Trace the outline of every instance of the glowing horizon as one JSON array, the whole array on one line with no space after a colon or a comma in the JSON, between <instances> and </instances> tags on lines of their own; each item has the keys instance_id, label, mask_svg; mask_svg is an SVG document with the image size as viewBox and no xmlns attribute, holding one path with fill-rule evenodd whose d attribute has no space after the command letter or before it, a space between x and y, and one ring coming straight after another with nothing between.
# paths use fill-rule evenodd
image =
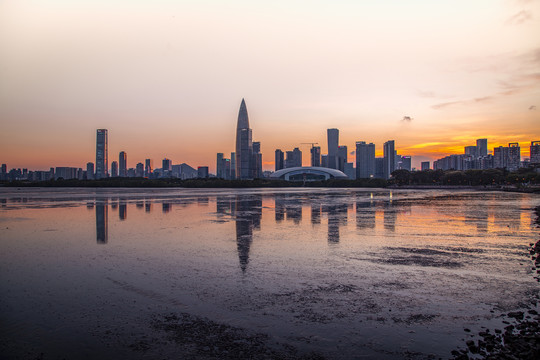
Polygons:
<instances>
[{"instance_id":1,"label":"glowing horizon","mask_svg":"<svg viewBox=\"0 0 540 360\"><path fill-rule=\"evenodd\" d=\"M0 162L11 168L42 170L58 166L85 167L86 163L95 161L95 130L102 127L109 130L109 167L121 151L127 151L129 168L150 157L158 169L163 158L193 166L207 166L215 174L216 152L229 157L234 150L236 121L241 98L246 99L254 141L261 141L264 169L273 170L274 149L291 150L297 146L302 150L304 165L309 164L309 142L318 142L322 153L326 153L326 128L340 129L340 144L354 152L356 141L374 142L379 157L384 142L395 139L397 154L413 156L413 167L419 168L421 162L461 153L479 138L488 138L488 149L513 142L520 142L522 158L528 157L530 141L540 140L540 75L540 45L535 35L540 32L540 0L420 1L403 2L388 0L372 3L345 0L341 2L295 0L258 3L242 0L220 1L158 0L154 2L35 0L24 1L6 0L0 4L0 117L3 126L0 135Z\"/></svg>"}]
</instances>

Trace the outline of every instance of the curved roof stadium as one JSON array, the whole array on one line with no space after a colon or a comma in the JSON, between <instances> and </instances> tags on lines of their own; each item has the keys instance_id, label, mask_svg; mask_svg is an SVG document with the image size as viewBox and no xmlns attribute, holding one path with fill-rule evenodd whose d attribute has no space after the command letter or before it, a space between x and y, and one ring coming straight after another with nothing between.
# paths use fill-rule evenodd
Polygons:
<instances>
[{"instance_id":1,"label":"curved roof stadium","mask_svg":"<svg viewBox=\"0 0 540 360\"><path fill-rule=\"evenodd\" d=\"M275 180L298 181L316 181L332 179L348 179L347 175L340 171L336 169L327 168L323 167L292 167L279 170L270 175L270 179Z\"/></svg>"}]
</instances>

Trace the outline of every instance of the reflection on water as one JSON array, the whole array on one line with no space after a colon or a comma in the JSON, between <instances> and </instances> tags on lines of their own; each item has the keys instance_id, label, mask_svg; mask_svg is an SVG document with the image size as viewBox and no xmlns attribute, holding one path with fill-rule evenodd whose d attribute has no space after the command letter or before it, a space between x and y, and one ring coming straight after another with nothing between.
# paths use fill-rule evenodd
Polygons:
<instances>
[{"instance_id":1,"label":"reflection on water","mask_svg":"<svg viewBox=\"0 0 540 360\"><path fill-rule=\"evenodd\" d=\"M53 338L76 337L67 324L77 324L81 338L92 338L103 331L120 332L117 324L125 324L126 337L136 329L148 329L148 323L140 321L165 312L185 311L259 332L308 351L317 351L336 358L368 357L375 358L402 358L417 352L420 358L448 357L451 349L458 345L465 327L475 329L502 321L497 312L515 310L539 289L531 274L527 245L537 241L530 209L540 202L534 195L472 192L358 190L178 190L106 192L77 190L72 193L13 194L0 189L0 237L3 248L0 266L0 308L7 309L0 315L11 320L0 328L0 334L14 343L25 338L44 347L49 338L36 336L39 328L56 329Z\"/></svg>"},{"instance_id":2,"label":"reflection on water","mask_svg":"<svg viewBox=\"0 0 540 360\"><path fill-rule=\"evenodd\" d=\"M108 206L106 202L104 203L100 203L96 204L95 208L96 226L96 238L98 244L106 244L108 241Z\"/></svg>"}]
</instances>

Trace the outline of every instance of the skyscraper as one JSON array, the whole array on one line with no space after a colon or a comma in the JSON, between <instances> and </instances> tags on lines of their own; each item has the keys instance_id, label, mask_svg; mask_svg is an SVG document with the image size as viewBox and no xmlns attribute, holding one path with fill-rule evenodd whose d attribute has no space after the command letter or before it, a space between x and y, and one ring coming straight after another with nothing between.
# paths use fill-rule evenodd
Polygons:
<instances>
[{"instance_id":1,"label":"skyscraper","mask_svg":"<svg viewBox=\"0 0 540 360\"><path fill-rule=\"evenodd\" d=\"M261 178L263 177L262 172L262 155L260 151L261 145L260 147L260 142L253 142L252 145L252 161L251 165L252 171L252 177L255 178Z\"/></svg>"},{"instance_id":2,"label":"skyscraper","mask_svg":"<svg viewBox=\"0 0 540 360\"><path fill-rule=\"evenodd\" d=\"M345 166L345 165L348 161L348 150L347 146L343 145L342 146L338 146L338 164L337 169L343 172L344 172Z\"/></svg>"},{"instance_id":3,"label":"skyscraper","mask_svg":"<svg viewBox=\"0 0 540 360\"><path fill-rule=\"evenodd\" d=\"M127 156L126 152L122 151L119 154L119 176L122 177L127 177Z\"/></svg>"},{"instance_id":4,"label":"skyscraper","mask_svg":"<svg viewBox=\"0 0 540 360\"><path fill-rule=\"evenodd\" d=\"M284 168L284 154L282 150L278 149L276 149L275 152L275 172Z\"/></svg>"},{"instance_id":5,"label":"skyscraper","mask_svg":"<svg viewBox=\"0 0 540 360\"><path fill-rule=\"evenodd\" d=\"M111 177L118 177L118 162L116 161L112 161L111 164Z\"/></svg>"},{"instance_id":6,"label":"skyscraper","mask_svg":"<svg viewBox=\"0 0 540 360\"><path fill-rule=\"evenodd\" d=\"M318 146L312 146L311 151L311 166L314 167L320 167L321 165L321 148Z\"/></svg>"},{"instance_id":7,"label":"skyscraper","mask_svg":"<svg viewBox=\"0 0 540 360\"><path fill-rule=\"evenodd\" d=\"M243 98L241 104L239 111L237 124L236 145L236 175L237 179L249 179L253 178L252 167L252 152L253 148L252 139L252 131L249 127L249 120L245 101Z\"/></svg>"},{"instance_id":8,"label":"skyscraper","mask_svg":"<svg viewBox=\"0 0 540 360\"><path fill-rule=\"evenodd\" d=\"M386 142L385 142L383 147L384 161L383 165L384 167L384 177L385 179L389 179L391 175L391 174L395 169L395 147L394 140L390 140Z\"/></svg>"},{"instance_id":9,"label":"skyscraper","mask_svg":"<svg viewBox=\"0 0 540 360\"><path fill-rule=\"evenodd\" d=\"M89 180L93 180L94 178L95 173L94 168L94 163L90 162L88 162L87 165L87 179Z\"/></svg>"},{"instance_id":10,"label":"skyscraper","mask_svg":"<svg viewBox=\"0 0 540 360\"><path fill-rule=\"evenodd\" d=\"M217 153L216 160L216 177L225 179L224 170L224 154L222 153Z\"/></svg>"},{"instance_id":11,"label":"skyscraper","mask_svg":"<svg viewBox=\"0 0 540 360\"><path fill-rule=\"evenodd\" d=\"M328 168L338 169L338 152L339 134L339 130L334 128L330 129L327 129L328 152Z\"/></svg>"},{"instance_id":12,"label":"skyscraper","mask_svg":"<svg viewBox=\"0 0 540 360\"><path fill-rule=\"evenodd\" d=\"M372 143L367 144L361 140L360 142L356 142L356 178L360 179L363 178L369 178L375 176L375 145Z\"/></svg>"},{"instance_id":13,"label":"skyscraper","mask_svg":"<svg viewBox=\"0 0 540 360\"><path fill-rule=\"evenodd\" d=\"M507 164L508 170L513 171L515 171L519 169L521 164L521 156L519 143L509 143L508 149L508 160Z\"/></svg>"},{"instance_id":14,"label":"skyscraper","mask_svg":"<svg viewBox=\"0 0 540 360\"><path fill-rule=\"evenodd\" d=\"M540 163L540 141L531 141L530 150L530 163L532 164L536 164Z\"/></svg>"},{"instance_id":15,"label":"skyscraper","mask_svg":"<svg viewBox=\"0 0 540 360\"><path fill-rule=\"evenodd\" d=\"M96 150L96 167L95 165L96 174L95 175L96 179L104 178L108 178L108 133L107 129L97 129Z\"/></svg>"},{"instance_id":16,"label":"skyscraper","mask_svg":"<svg viewBox=\"0 0 540 360\"><path fill-rule=\"evenodd\" d=\"M428 161L424 161L426 162L421 162L421 170L423 171L430 170L430 162Z\"/></svg>"},{"instance_id":17,"label":"skyscraper","mask_svg":"<svg viewBox=\"0 0 540 360\"><path fill-rule=\"evenodd\" d=\"M145 159L145 177L149 178L152 174L152 160L150 159Z\"/></svg>"},{"instance_id":18,"label":"skyscraper","mask_svg":"<svg viewBox=\"0 0 540 360\"><path fill-rule=\"evenodd\" d=\"M487 156L488 152L488 148L487 139L477 139L476 142L477 153L477 157L482 157Z\"/></svg>"}]
</instances>

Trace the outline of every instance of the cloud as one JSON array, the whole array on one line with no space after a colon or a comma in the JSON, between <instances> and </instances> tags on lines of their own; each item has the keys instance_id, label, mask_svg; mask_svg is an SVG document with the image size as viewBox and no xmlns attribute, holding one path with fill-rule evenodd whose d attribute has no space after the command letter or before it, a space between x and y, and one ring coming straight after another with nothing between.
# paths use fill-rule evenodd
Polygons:
<instances>
[{"instance_id":1,"label":"cloud","mask_svg":"<svg viewBox=\"0 0 540 360\"><path fill-rule=\"evenodd\" d=\"M533 111L536 110L537 107L535 105L531 105L529 108L529 110Z\"/></svg>"},{"instance_id":2,"label":"cloud","mask_svg":"<svg viewBox=\"0 0 540 360\"><path fill-rule=\"evenodd\" d=\"M410 122L414 119L409 116L403 116L402 120L400 121L405 122Z\"/></svg>"},{"instance_id":3,"label":"cloud","mask_svg":"<svg viewBox=\"0 0 540 360\"><path fill-rule=\"evenodd\" d=\"M525 10L521 10L521 11L515 14L506 20L506 24L509 25L519 25L529 20L532 20L533 16L532 17L532 12Z\"/></svg>"},{"instance_id":4,"label":"cloud","mask_svg":"<svg viewBox=\"0 0 540 360\"><path fill-rule=\"evenodd\" d=\"M453 102L448 102L440 103L433 105L432 108L436 110L441 109L446 107L455 105L459 104L463 104L467 102L465 101L451 101Z\"/></svg>"}]
</instances>

